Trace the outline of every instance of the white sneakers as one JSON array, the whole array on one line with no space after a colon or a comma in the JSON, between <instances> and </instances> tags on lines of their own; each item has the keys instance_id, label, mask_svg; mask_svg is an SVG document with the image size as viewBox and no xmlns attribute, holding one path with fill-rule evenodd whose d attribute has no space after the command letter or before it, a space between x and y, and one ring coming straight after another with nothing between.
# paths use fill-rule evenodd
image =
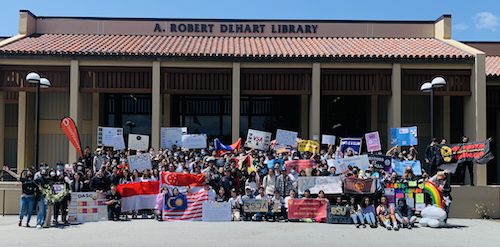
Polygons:
<instances>
[{"instance_id":1,"label":"white sneakers","mask_svg":"<svg viewBox=\"0 0 500 247\"><path fill-rule=\"evenodd\" d=\"M41 229L41 225L36 225L37 230L38 229Z\"/></svg>"}]
</instances>

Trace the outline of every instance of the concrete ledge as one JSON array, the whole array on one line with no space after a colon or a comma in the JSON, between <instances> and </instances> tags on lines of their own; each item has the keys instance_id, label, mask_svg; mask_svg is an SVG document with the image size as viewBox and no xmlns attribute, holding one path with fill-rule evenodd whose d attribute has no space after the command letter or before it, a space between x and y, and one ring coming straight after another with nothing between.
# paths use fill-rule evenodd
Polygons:
<instances>
[{"instance_id":1,"label":"concrete ledge","mask_svg":"<svg viewBox=\"0 0 500 247\"><path fill-rule=\"evenodd\" d=\"M20 205L21 187L16 185L18 183L16 182L0 182L0 216L4 209L3 207L4 203L4 192L5 194L5 214L19 214L20 210Z\"/></svg>"},{"instance_id":2,"label":"concrete ledge","mask_svg":"<svg viewBox=\"0 0 500 247\"><path fill-rule=\"evenodd\" d=\"M450 209L450 218L481 218L481 216L475 212L476 204L480 205L484 204L489 210L488 215L494 218L500 218L500 187L494 186L477 186L473 187L469 186L452 186L452 190L451 194L453 199Z\"/></svg>"}]
</instances>

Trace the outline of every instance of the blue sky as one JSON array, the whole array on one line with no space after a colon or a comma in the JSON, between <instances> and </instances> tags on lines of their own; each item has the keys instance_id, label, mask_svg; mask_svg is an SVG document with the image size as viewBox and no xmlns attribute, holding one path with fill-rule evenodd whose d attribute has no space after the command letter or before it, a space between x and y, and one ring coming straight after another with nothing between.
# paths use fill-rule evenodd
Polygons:
<instances>
[{"instance_id":1,"label":"blue sky","mask_svg":"<svg viewBox=\"0 0 500 247\"><path fill-rule=\"evenodd\" d=\"M19 10L26 9L38 16L110 17L173 18L249 19L250 19L345 20L434 20L444 14L451 14L453 27L452 34L453 39L463 41L500 41L500 1L496 0L484 1L477 0L473 1L458 0L452 1L429 1L425 0L415 1L353 0L349 1L327 0L287 0L252 0L248 1L236 0L215 0L209 1L193 0L173 1L169 0L151 1L146 0L132 1L128 0L116 1L95 0L75 1L47 0L43 1L37 0L3 0L0 4L0 36L11 36L17 34Z\"/></svg>"}]
</instances>

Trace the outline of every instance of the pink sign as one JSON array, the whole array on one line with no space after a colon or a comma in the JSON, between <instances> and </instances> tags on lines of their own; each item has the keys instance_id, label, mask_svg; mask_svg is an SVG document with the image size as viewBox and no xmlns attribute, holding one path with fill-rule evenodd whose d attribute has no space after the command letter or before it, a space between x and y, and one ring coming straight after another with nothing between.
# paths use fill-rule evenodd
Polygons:
<instances>
[{"instance_id":1,"label":"pink sign","mask_svg":"<svg viewBox=\"0 0 500 247\"><path fill-rule=\"evenodd\" d=\"M375 132L367 133L366 132L365 136L367 147L368 152L377 151L381 150L381 148L380 139L378 131Z\"/></svg>"},{"instance_id":2,"label":"pink sign","mask_svg":"<svg viewBox=\"0 0 500 247\"><path fill-rule=\"evenodd\" d=\"M291 161L286 161L285 163L285 167L287 174L289 174L291 170L292 167L295 167L298 174L301 170L304 170L305 171L307 176L311 176L312 171L315 164L315 160L293 160Z\"/></svg>"},{"instance_id":3,"label":"pink sign","mask_svg":"<svg viewBox=\"0 0 500 247\"><path fill-rule=\"evenodd\" d=\"M291 219L314 218L317 219L326 218L326 208L328 204L328 200L324 199L292 199L288 201L288 218Z\"/></svg>"}]
</instances>

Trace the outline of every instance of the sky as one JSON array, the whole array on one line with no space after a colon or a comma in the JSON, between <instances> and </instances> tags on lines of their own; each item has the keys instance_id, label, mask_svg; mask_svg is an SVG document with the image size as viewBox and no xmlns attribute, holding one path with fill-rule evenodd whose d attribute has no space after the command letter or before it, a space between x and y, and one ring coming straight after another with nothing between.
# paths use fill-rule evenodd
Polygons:
<instances>
[{"instance_id":1,"label":"sky","mask_svg":"<svg viewBox=\"0 0 500 247\"><path fill-rule=\"evenodd\" d=\"M213 0L209 1L193 0L159 0L155 1L143 0L138 1L124 0L120 1L92 0L79 1L57 0L1 0L0 5L0 36L12 36L18 34L19 10L29 10L37 16L86 17L116 17L139 18L190 18L213 19L281 19L304 20L388 20L411 21L432 21L444 14L452 14L452 38L461 41L500 41L500 1L496 0L482 1L448 0L394 1L352 0L348 1L330 0L252 0L248 1L236 0Z\"/></svg>"}]
</instances>

